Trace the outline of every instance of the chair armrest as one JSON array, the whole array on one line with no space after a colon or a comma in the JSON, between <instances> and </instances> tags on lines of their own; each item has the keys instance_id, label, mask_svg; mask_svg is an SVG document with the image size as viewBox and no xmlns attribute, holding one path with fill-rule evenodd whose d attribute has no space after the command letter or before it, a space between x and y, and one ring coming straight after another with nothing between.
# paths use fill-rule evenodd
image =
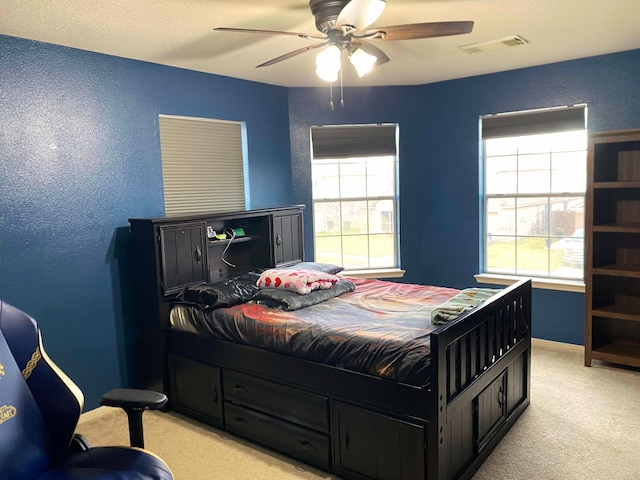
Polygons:
<instances>
[{"instance_id":1,"label":"chair armrest","mask_svg":"<svg viewBox=\"0 0 640 480\"><path fill-rule=\"evenodd\" d=\"M104 406L119 407L125 409L143 409L156 410L162 408L167 402L167 396L161 393L149 390L127 389L114 389L101 396L100 404Z\"/></svg>"},{"instance_id":2,"label":"chair armrest","mask_svg":"<svg viewBox=\"0 0 640 480\"><path fill-rule=\"evenodd\" d=\"M144 448L144 439L142 419L142 413L146 410L156 410L162 408L167 402L167 396L161 393L149 390L125 389L114 389L101 396L100 404L104 406L119 407L125 410L128 417L130 440L131 446Z\"/></svg>"}]
</instances>

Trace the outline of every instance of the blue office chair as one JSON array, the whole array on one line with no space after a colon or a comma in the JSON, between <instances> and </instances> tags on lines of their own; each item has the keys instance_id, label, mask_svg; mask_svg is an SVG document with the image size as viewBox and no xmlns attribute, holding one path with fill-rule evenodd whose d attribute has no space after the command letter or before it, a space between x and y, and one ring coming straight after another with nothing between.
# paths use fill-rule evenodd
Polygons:
<instances>
[{"instance_id":1,"label":"blue office chair","mask_svg":"<svg viewBox=\"0 0 640 480\"><path fill-rule=\"evenodd\" d=\"M167 465L155 455L142 449L142 410L159 408L166 403L166 396L156 392L122 389L111 390L100 403L124 408L135 431L131 433L131 441L138 447L102 447L90 448L85 439L74 432L85 401L81 391L47 356L42 345L41 335L35 320L16 308L0 301L0 480L172 480L173 476Z\"/></svg>"}]
</instances>

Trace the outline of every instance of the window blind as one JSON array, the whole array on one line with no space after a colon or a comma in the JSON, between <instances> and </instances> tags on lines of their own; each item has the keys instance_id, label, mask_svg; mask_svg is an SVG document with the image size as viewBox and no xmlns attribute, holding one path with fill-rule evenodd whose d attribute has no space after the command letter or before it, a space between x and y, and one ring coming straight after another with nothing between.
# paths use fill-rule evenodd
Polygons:
<instances>
[{"instance_id":1,"label":"window blind","mask_svg":"<svg viewBox=\"0 0 640 480\"><path fill-rule=\"evenodd\" d=\"M244 210L246 206L244 178L243 131L243 123L209 119L160 115L159 122L165 204L166 215Z\"/></svg>"},{"instance_id":2,"label":"window blind","mask_svg":"<svg viewBox=\"0 0 640 480\"><path fill-rule=\"evenodd\" d=\"M482 140L493 138L508 137L526 135L541 134L586 129L586 105L573 106L531 111L527 111L481 116Z\"/></svg>"},{"instance_id":3,"label":"window blind","mask_svg":"<svg viewBox=\"0 0 640 480\"><path fill-rule=\"evenodd\" d=\"M311 132L314 158L340 158L373 156L396 155L396 125L341 125L337 126L313 126Z\"/></svg>"}]
</instances>

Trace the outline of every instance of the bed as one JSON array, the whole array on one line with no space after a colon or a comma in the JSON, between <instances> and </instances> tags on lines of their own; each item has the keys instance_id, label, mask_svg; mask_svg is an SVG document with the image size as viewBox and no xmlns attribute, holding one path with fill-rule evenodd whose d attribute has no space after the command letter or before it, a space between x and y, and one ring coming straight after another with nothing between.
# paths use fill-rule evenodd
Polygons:
<instances>
[{"instance_id":1,"label":"bed","mask_svg":"<svg viewBox=\"0 0 640 480\"><path fill-rule=\"evenodd\" d=\"M244 361L195 357L219 366L223 399L222 412L214 424L327 470L355 478L457 478L464 475L475 458L481 458L501 429L506 429L528 401L528 343L527 282L502 292L495 290L475 309L470 303L467 313L438 327L431 320L435 313L466 292L485 292L489 289L457 289L345 277L328 290L316 290L322 295L337 289L340 293L307 306L293 305L289 299L312 297L273 289L251 291L258 275L257 271L239 277L248 283L239 289L248 293L246 301L236 294L237 304L229 306L228 288L238 289L242 281L220 282L185 289L170 311L171 333L195 335L225 343L227 350L243 349ZM436 445L437 458L431 459L438 474L430 474L421 450L426 438L426 445ZM278 440L284 425L299 428ZM224 297L221 307L212 305L211 298ZM272 399L263 399L273 394L273 386L283 390ZM376 435L380 437L370 445L360 445ZM441 393L435 400L433 386L438 385ZM283 367L275 365L273 355L278 355ZM283 407L283 402L301 397L289 406ZM404 439L400 445L384 437ZM332 442L341 448L331 452ZM304 412L311 404L313 413Z\"/></svg>"},{"instance_id":2,"label":"bed","mask_svg":"<svg viewBox=\"0 0 640 480\"><path fill-rule=\"evenodd\" d=\"M270 299L257 300L252 289L238 295L216 292L217 305L206 297L210 285L236 285L269 269L284 266L296 268L301 258L279 264L272 261L256 265L255 256L236 276L209 253L209 272L220 273L214 282L193 282L170 293L161 292L158 311L162 334L155 337L161 347L164 386L173 409L346 479L469 479L529 405L531 352L531 282L527 279L491 294L439 325L432 325L430 315L462 292L456 289L341 277L355 286L353 290L291 311ZM276 329L277 322L284 322L285 330ZM395 328L388 329L390 314ZM347 326L337 320L352 319Z\"/></svg>"}]
</instances>

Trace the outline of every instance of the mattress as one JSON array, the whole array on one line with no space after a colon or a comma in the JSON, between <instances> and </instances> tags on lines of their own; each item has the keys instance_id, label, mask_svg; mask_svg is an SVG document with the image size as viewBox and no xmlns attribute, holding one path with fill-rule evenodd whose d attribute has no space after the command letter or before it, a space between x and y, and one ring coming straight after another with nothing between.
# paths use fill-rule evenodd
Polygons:
<instances>
[{"instance_id":1,"label":"mattress","mask_svg":"<svg viewBox=\"0 0 640 480\"><path fill-rule=\"evenodd\" d=\"M460 291L453 288L407 284L370 279L350 278L356 289L313 305L291 311L274 308L252 300L228 307L211 308L193 303L176 303L171 310L170 319L172 328L206 335L312 361L373 375L385 379L417 386L427 385L430 377L430 334L436 327L430 320L433 309L455 296Z\"/></svg>"}]
</instances>

